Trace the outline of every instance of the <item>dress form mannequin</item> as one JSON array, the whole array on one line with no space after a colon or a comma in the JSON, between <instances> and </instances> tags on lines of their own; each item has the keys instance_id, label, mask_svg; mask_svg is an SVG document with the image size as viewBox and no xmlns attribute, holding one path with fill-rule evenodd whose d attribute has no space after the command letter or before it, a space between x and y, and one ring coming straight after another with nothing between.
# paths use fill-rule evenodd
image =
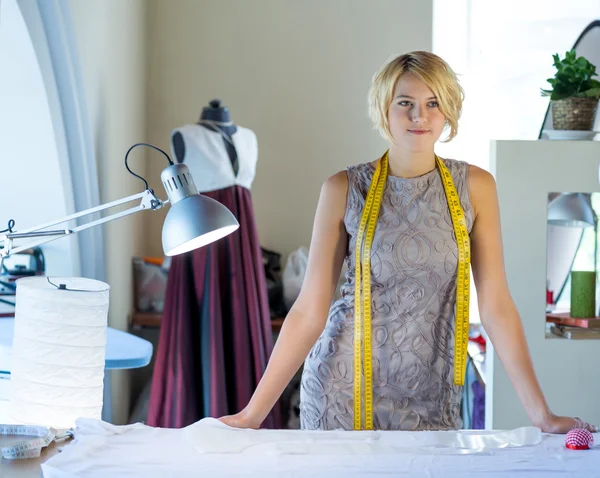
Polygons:
<instances>
[{"instance_id":1,"label":"dress form mannequin","mask_svg":"<svg viewBox=\"0 0 600 478\"><path fill-rule=\"evenodd\" d=\"M177 126L171 133L172 151L177 161L187 164L199 193L226 205L241 225L236 232L212 244L172 258L150 395L147 424L163 428L181 428L209 416L215 417L236 413L248 402L265 370L273 345L266 280L250 189L255 176L258 153L257 137L252 130L232 123L228 109L218 100L213 100L203 109L199 122ZM262 426L276 429L281 421L277 405Z\"/></svg>"},{"instance_id":2,"label":"dress form mannequin","mask_svg":"<svg viewBox=\"0 0 600 478\"><path fill-rule=\"evenodd\" d=\"M232 140L232 135L237 131L237 127L233 124L230 117L230 113L227 107L223 106L221 100L214 99L209 102L209 106L203 108L198 124L217 132L221 133L235 174L237 174L239 167L236 149ZM182 163L185 156L185 143L180 132L173 132L172 141L173 148L177 162Z\"/></svg>"}]
</instances>

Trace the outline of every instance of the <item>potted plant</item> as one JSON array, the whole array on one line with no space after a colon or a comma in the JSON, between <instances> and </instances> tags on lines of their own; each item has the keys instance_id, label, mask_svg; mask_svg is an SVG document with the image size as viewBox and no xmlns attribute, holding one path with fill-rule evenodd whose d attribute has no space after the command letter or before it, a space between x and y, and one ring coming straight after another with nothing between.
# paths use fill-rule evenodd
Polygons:
<instances>
[{"instance_id":1,"label":"potted plant","mask_svg":"<svg viewBox=\"0 0 600 478\"><path fill-rule=\"evenodd\" d=\"M600 99L600 81L593 79L596 75L596 67L583 56L577 57L575 50L567 51L564 58L560 59L558 54L553 54L554 64L556 71L554 77L547 80L553 88L549 89L541 89L542 96L549 96L551 101L553 124L554 130L592 130L599 99Z\"/></svg>"}]
</instances>

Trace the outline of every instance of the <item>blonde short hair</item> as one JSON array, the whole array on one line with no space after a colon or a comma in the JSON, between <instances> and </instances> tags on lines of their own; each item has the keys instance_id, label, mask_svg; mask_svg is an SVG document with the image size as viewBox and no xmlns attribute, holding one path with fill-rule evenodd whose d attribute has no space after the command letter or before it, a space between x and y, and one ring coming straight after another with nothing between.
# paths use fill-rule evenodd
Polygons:
<instances>
[{"instance_id":1,"label":"blonde short hair","mask_svg":"<svg viewBox=\"0 0 600 478\"><path fill-rule=\"evenodd\" d=\"M439 108L446 119L446 126L451 129L447 139L442 142L448 142L454 138L458 131L458 121L461 115L464 92L458 81L456 74L444 60L435 54L424 51L414 51L399 56L386 63L373 77L369 93L369 114L373 122L374 128L378 130L383 137L394 142L389 128L388 114L397 82L405 73L412 73L427 85L438 99Z\"/></svg>"}]
</instances>

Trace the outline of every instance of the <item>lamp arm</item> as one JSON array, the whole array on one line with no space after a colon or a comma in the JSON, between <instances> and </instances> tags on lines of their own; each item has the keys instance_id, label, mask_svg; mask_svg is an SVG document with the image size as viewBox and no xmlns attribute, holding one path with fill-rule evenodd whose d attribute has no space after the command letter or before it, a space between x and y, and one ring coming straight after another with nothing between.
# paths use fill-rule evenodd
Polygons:
<instances>
[{"instance_id":1,"label":"lamp arm","mask_svg":"<svg viewBox=\"0 0 600 478\"><path fill-rule=\"evenodd\" d=\"M141 198L147 194L148 190L142 192L105 204L88 209L65 217L61 219L35 226L31 228L20 231L21 234L25 234L36 231L39 231L46 228L70 221L74 219L98 212L132 201L136 199Z\"/></svg>"},{"instance_id":2,"label":"lamp arm","mask_svg":"<svg viewBox=\"0 0 600 478\"><path fill-rule=\"evenodd\" d=\"M163 201L157 198L151 189L146 189L145 191L102 205L85 210L63 218L30 228L20 232L0 234L0 244L4 244L4 248L0 250L0 265L3 258L22 251L81 231L146 209L154 210L159 209L169 203L168 199ZM139 205L102 218L70 229L44 230L44 229L117 206L142 198ZM37 238L41 239L35 242L13 248L12 245L13 240L18 239Z\"/></svg>"}]
</instances>

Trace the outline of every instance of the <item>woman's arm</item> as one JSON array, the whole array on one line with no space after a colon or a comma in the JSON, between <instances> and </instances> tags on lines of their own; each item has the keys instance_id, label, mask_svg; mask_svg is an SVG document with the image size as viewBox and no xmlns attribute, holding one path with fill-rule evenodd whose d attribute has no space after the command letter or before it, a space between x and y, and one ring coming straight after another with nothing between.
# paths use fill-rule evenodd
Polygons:
<instances>
[{"instance_id":1,"label":"woman's arm","mask_svg":"<svg viewBox=\"0 0 600 478\"><path fill-rule=\"evenodd\" d=\"M323 184L314 222L306 273L299 296L285 319L264 375L260 381L248 405L238 414L220 418L227 425L243 428L258 428L264 420L294 375L298 370L323 330L328 316L330 304L338 282L347 247L347 234L344 223L348 186L347 172L343 171L331 177Z\"/></svg>"},{"instance_id":2,"label":"woman's arm","mask_svg":"<svg viewBox=\"0 0 600 478\"><path fill-rule=\"evenodd\" d=\"M595 427L573 418L556 416L551 413L542 392L533 368L520 317L509 291L504 265L502 245L499 208L495 181L491 174L480 168L470 165L469 174L469 187L475 219L471 235L472 268L477 292L479 309L482 323L531 421L545 432L556 433L564 433L577 426L585 426L591 431L596 431Z\"/></svg>"}]
</instances>

